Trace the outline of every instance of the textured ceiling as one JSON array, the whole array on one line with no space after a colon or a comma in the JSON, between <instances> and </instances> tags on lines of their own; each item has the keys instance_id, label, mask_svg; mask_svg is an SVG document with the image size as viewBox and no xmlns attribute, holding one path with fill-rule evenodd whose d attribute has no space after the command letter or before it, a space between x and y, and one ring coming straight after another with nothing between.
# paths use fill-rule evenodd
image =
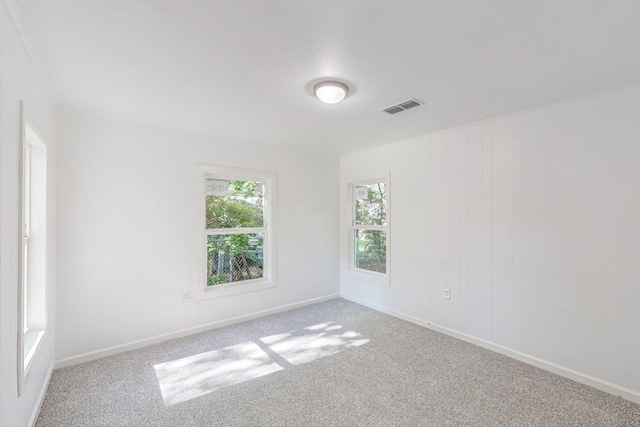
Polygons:
<instances>
[{"instance_id":1,"label":"textured ceiling","mask_svg":"<svg viewBox=\"0 0 640 427\"><path fill-rule=\"evenodd\" d=\"M132 120L166 125L220 137L229 142L285 146L295 148L345 152L395 140L640 80L640 24L640 1L548 0L411 0L398 1L362 0L25 0L20 3L27 29L60 104L92 110ZM312 84L325 77L345 81L352 90L343 103L325 106L312 96ZM392 117L378 110L412 97L425 101L425 105Z\"/></svg>"}]
</instances>

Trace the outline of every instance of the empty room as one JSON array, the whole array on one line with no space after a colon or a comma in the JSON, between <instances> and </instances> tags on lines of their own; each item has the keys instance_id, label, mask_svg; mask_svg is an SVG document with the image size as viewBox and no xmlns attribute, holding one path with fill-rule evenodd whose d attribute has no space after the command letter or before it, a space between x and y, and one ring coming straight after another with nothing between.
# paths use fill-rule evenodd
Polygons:
<instances>
[{"instance_id":1,"label":"empty room","mask_svg":"<svg viewBox=\"0 0 640 427\"><path fill-rule=\"evenodd\" d=\"M550 1L452 0L0 0L0 427L272 426L640 426L640 3L636 0Z\"/></svg>"}]
</instances>

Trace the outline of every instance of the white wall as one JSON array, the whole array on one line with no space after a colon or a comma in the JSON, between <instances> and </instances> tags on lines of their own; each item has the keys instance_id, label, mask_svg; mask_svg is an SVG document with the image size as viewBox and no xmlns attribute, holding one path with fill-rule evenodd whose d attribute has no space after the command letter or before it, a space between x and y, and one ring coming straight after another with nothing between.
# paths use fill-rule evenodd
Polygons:
<instances>
[{"instance_id":1,"label":"white wall","mask_svg":"<svg viewBox=\"0 0 640 427\"><path fill-rule=\"evenodd\" d=\"M631 392L625 396L640 401L640 304L640 85L500 117L341 157L342 192L342 260L347 259L346 222L346 176L388 170L391 174L391 287L365 283L349 275L344 260L341 266L341 291L344 296L426 324L431 323L532 356ZM452 300L443 299L443 288L451 288Z\"/></svg>"},{"instance_id":2,"label":"white wall","mask_svg":"<svg viewBox=\"0 0 640 427\"><path fill-rule=\"evenodd\" d=\"M47 385L54 357L55 325L55 161L56 156L54 113L52 102L47 89L35 69L20 36L20 19L14 3L2 1L0 5L0 198L0 395L0 426L27 426L38 407L41 394ZM19 157L19 100L24 100L26 117L43 138L47 146L48 161L47 170L48 177L47 196L48 201L47 222L48 253L47 266L48 300L48 325L47 332L32 363L22 395L18 399L17 395L18 267L18 239L20 228L18 199L19 195L18 173Z\"/></svg>"},{"instance_id":3,"label":"white wall","mask_svg":"<svg viewBox=\"0 0 640 427\"><path fill-rule=\"evenodd\" d=\"M338 158L222 143L213 138L170 129L112 119L76 110L60 109L58 113L59 171L58 213L58 317L57 360L64 359L181 330L338 293L338 235L330 231L338 229ZM203 230L200 207L201 185L198 163L276 171L277 175L277 288L209 300L182 302L182 292L190 289L195 297L200 257L204 256L199 245Z\"/></svg>"}]
</instances>

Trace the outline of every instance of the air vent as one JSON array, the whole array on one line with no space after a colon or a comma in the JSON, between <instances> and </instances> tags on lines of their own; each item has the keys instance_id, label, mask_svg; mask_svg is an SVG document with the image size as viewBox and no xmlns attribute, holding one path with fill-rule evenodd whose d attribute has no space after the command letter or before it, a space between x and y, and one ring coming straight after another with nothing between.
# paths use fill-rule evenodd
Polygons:
<instances>
[{"instance_id":1,"label":"air vent","mask_svg":"<svg viewBox=\"0 0 640 427\"><path fill-rule=\"evenodd\" d=\"M393 106L382 110L390 114L395 114L406 110L398 106Z\"/></svg>"},{"instance_id":2,"label":"air vent","mask_svg":"<svg viewBox=\"0 0 640 427\"><path fill-rule=\"evenodd\" d=\"M389 114L396 114L412 108L417 107L425 103L414 98L413 99L407 100L380 110Z\"/></svg>"}]
</instances>

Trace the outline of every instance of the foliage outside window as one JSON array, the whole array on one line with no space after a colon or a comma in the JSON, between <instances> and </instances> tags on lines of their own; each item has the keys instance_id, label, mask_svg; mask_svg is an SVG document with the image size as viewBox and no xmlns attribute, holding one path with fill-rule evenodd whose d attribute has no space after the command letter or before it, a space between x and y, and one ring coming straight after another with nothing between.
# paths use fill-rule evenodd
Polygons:
<instances>
[{"instance_id":1,"label":"foliage outside window","mask_svg":"<svg viewBox=\"0 0 640 427\"><path fill-rule=\"evenodd\" d=\"M267 233L265 214L265 183L257 180L240 180L206 177L206 186L205 203L206 217L207 274L206 285L210 287L265 278L264 250Z\"/></svg>"},{"instance_id":2,"label":"foliage outside window","mask_svg":"<svg viewBox=\"0 0 640 427\"><path fill-rule=\"evenodd\" d=\"M387 239L388 235L387 206L387 186L385 180L372 181L352 184L352 222L351 226L353 258L353 268L383 275L387 275Z\"/></svg>"}]
</instances>

